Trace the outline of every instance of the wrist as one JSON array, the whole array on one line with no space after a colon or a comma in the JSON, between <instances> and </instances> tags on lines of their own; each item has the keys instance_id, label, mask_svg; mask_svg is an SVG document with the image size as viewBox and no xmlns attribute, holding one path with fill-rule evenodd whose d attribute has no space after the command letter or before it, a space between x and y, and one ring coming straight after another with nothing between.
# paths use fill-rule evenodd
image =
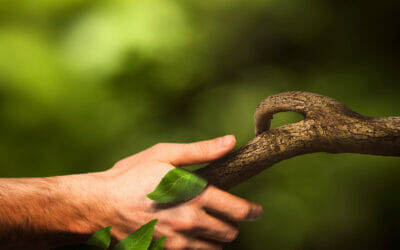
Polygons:
<instances>
[{"instance_id":1,"label":"wrist","mask_svg":"<svg viewBox=\"0 0 400 250\"><path fill-rule=\"evenodd\" d=\"M101 177L94 173L84 174L61 176L44 178L49 184L50 188L48 193L43 195L43 207L39 217L34 224L43 230L38 230L39 237L44 237L43 242L46 242L48 247L54 247L69 244L83 243L96 231L102 227L106 226L102 219L107 209L104 205L104 193L101 189Z\"/></svg>"},{"instance_id":2,"label":"wrist","mask_svg":"<svg viewBox=\"0 0 400 250\"><path fill-rule=\"evenodd\" d=\"M106 202L108 199L105 197L106 193L102 186L103 180L102 176L96 173L91 173L89 174L84 174L64 176L57 177L59 185L58 190L58 202L60 213L56 212L54 215L60 220L65 221L65 223L60 223L60 228L57 229L78 239L85 239L93 233L102 227L108 226L104 220L105 215L108 214L109 209Z\"/></svg>"}]
</instances>

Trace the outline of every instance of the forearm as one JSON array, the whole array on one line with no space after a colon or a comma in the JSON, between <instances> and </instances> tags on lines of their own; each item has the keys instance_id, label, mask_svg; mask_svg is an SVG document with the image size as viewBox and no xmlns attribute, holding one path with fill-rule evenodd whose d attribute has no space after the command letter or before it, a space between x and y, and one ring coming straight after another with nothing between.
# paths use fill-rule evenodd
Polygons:
<instances>
[{"instance_id":1,"label":"forearm","mask_svg":"<svg viewBox=\"0 0 400 250\"><path fill-rule=\"evenodd\" d=\"M60 177L36 178L20 178L0 179L0 249L47 249L61 244L79 242L84 239L97 228L90 220L90 211L93 199L89 197L82 197L85 193L83 189L88 188L75 176L64 176Z\"/></svg>"}]
</instances>

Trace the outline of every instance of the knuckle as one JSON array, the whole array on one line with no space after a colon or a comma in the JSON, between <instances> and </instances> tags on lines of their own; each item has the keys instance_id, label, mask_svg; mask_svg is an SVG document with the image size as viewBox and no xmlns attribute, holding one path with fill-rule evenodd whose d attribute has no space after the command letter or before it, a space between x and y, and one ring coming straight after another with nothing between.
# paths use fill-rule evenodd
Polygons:
<instances>
[{"instance_id":1,"label":"knuckle","mask_svg":"<svg viewBox=\"0 0 400 250\"><path fill-rule=\"evenodd\" d=\"M169 143L158 143L154 145L147 150L146 150L148 154L154 155L159 154L166 150L171 144Z\"/></svg>"},{"instance_id":2,"label":"knuckle","mask_svg":"<svg viewBox=\"0 0 400 250\"><path fill-rule=\"evenodd\" d=\"M127 160L125 159L123 159L117 162L113 165L112 169L119 168L120 168L127 164Z\"/></svg>"},{"instance_id":3,"label":"knuckle","mask_svg":"<svg viewBox=\"0 0 400 250\"><path fill-rule=\"evenodd\" d=\"M187 231L191 230L195 228L198 220L197 216L195 212L186 212L181 218L178 222L176 228L181 231Z\"/></svg>"},{"instance_id":4,"label":"knuckle","mask_svg":"<svg viewBox=\"0 0 400 250\"><path fill-rule=\"evenodd\" d=\"M210 152L209 145L206 143L197 143L199 144L195 144L197 145L197 149L200 154L202 155L206 155Z\"/></svg>"},{"instance_id":5,"label":"knuckle","mask_svg":"<svg viewBox=\"0 0 400 250\"><path fill-rule=\"evenodd\" d=\"M225 238L227 241L228 242L234 241L237 237L239 233L239 231L236 227L235 229L233 229L227 232L225 236Z\"/></svg>"},{"instance_id":6,"label":"knuckle","mask_svg":"<svg viewBox=\"0 0 400 250\"><path fill-rule=\"evenodd\" d=\"M153 149L151 150L158 151L166 147L166 143L158 143L154 145L150 148Z\"/></svg>"},{"instance_id":7,"label":"knuckle","mask_svg":"<svg viewBox=\"0 0 400 250\"><path fill-rule=\"evenodd\" d=\"M165 246L166 249L187 249L189 246L189 241L182 237L176 237L174 240L167 244Z\"/></svg>"},{"instance_id":8,"label":"knuckle","mask_svg":"<svg viewBox=\"0 0 400 250\"><path fill-rule=\"evenodd\" d=\"M249 214L250 216L251 210L251 206L248 204L247 204L243 206L239 209L238 208L237 216L238 218L243 220L247 218L248 218Z\"/></svg>"}]
</instances>

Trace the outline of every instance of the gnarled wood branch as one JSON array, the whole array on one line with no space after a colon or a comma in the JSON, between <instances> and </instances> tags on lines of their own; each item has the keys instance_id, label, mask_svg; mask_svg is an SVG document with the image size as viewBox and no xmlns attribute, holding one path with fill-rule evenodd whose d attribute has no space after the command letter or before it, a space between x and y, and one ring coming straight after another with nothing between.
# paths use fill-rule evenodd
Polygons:
<instances>
[{"instance_id":1,"label":"gnarled wood branch","mask_svg":"<svg viewBox=\"0 0 400 250\"><path fill-rule=\"evenodd\" d=\"M247 144L236 151L231 153L203 168L195 172L205 178L212 184L224 189L229 189L259 173L265 169L280 161L299 155L317 152L340 153L355 153L390 156L400 156L400 117L375 118L363 116L349 109L342 104L335 100L321 95L305 92L287 92L265 98L258 106L255 113L255 123L256 137ZM294 111L303 115L304 119L299 122L282 126L273 130L269 130L273 114L286 111Z\"/></svg>"}]
</instances>

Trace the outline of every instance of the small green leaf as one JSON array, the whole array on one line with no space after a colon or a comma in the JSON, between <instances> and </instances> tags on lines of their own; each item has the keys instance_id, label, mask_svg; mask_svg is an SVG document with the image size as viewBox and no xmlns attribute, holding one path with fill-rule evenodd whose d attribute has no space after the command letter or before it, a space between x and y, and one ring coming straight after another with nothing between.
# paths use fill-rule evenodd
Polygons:
<instances>
[{"instance_id":1,"label":"small green leaf","mask_svg":"<svg viewBox=\"0 0 400 250\"><path fill-rule=\"evenodd\" d=\"M164 248L164 243L166 236L164 236L162 237L151 243L151 244L148 250L163 250Z\"/></svg>"},{"instance_id":2,"label":"small green leaf","mask_svg":"<svg viewBox=\"0 0 400 250\"><path fill-rule=\"evenodd\" d=\"M105 249L109 247L111 239L111 235L110 233L112 226L108 226L108 227L103 228L94 233L88 240L85 244L89 245Z\"/></svg>"},{"instance_id":3,"label":"small green leaf","mask_svg":"<svg viewBox=\"0 0 400 250\"><path fill-rule=\"evenodd\" d=\"M198 195L207 185L207 181L200 177L192 173L178 168L176 168L171 170L166 174L153 192L147 195L147 197L158 202L163 203L175 202L188 200Z\"/></svg>"},{"instance_id":4,"label":"small green leaf","mask_svg":"<svg viewBox=\"0 0 400 250\"><path fill-rule=\"evenodd\" d=\"M158 220L156 219L151 221L144 225L121 241L115 246L114 250L147 250L151 243L152 237L154 230L155 224L156 224Z\"/></svg>"}]
</instances>

